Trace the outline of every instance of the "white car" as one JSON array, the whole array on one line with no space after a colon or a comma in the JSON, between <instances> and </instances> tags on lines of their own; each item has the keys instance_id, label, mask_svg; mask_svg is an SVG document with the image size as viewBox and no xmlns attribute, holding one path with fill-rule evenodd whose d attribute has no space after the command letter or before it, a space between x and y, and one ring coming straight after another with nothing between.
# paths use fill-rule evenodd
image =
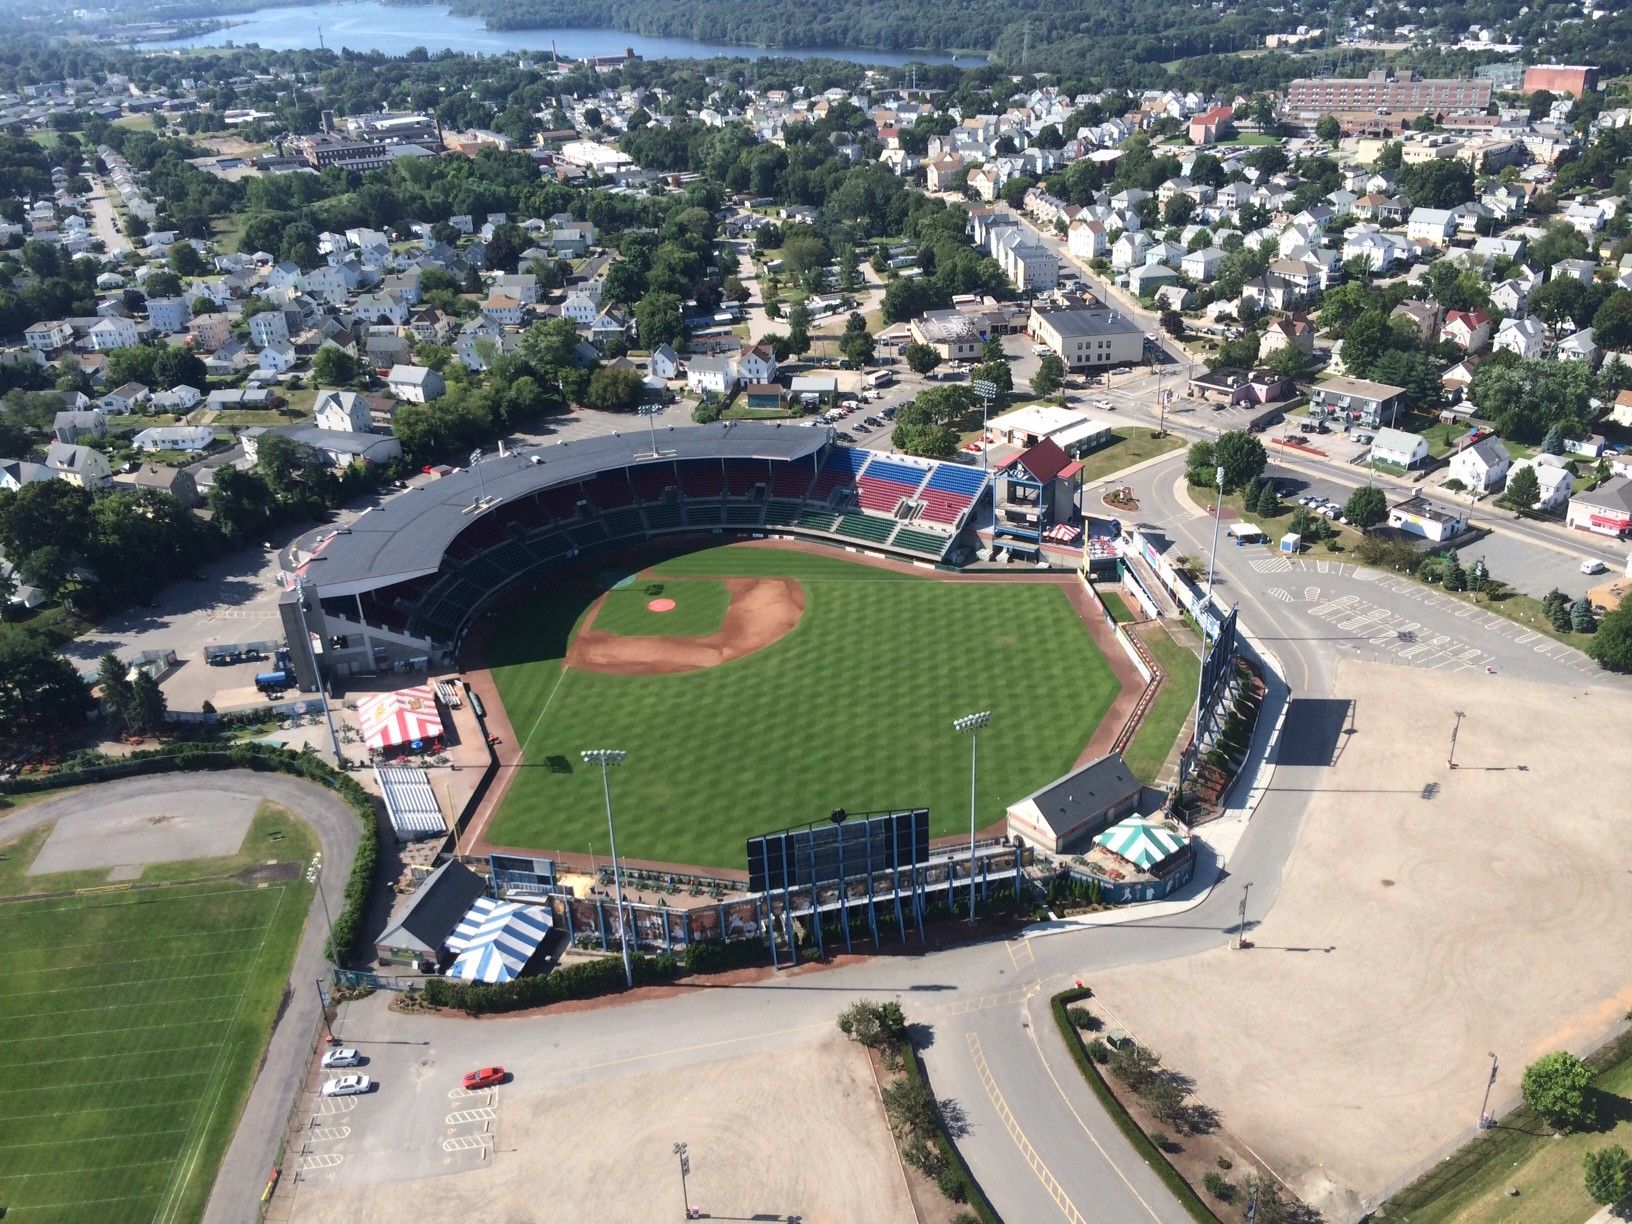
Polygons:
<instances>
[{"instance_id":1,"label":"white car","mask_svg":"<svg viewBox=\"0 0 1632 1224\"><path fill-rule=\"evenodd\" d=\"M370 1090L372 1082L368 1075L350 1074L326 1081L321 1090L321 1095L325 1097L337 1097L364 1094Z\"/></svg>"},{"instance_id":2,"label":"white car","mask_svg":"<svg viewBox=\"0 0 1632 1224\"><path fill-rule=\"evenodd\" d=\"M1607 567L1604 562L1596 558L1586 558L1581 562L1580 571L1587 575L1595 575L1606 572Z\"/></svg>"},{"instance_id":3,"label":"white car","mask_svg":"<svg viewBox=\"0 0 1632 1224\"><path fill-rule=\"evenodd\" d=\"M322 1067L326 1069L352 1067L360 1065L362 1061L360 1054L355 1048L343 1048L330 1049L323 1056L321 1062Z\"/></svg>"},{"instance_id":4,"label":"white car","mask_svg":"<svg viewBox=\"0 0 1632 1224\"><path fill-rule=\"evenodd\" d=\"M1052 351L1046 344L1037 344L1032 347L1032 351L1034 355L1039 357L1049 355Z\"/></svg>"}]
</instances>

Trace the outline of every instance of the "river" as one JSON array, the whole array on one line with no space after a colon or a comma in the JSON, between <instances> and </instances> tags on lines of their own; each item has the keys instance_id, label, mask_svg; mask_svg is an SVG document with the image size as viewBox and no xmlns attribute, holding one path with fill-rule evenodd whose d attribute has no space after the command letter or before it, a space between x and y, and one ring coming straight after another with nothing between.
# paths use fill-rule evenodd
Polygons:
<instances>
[{"instance_id":1,"label":"river","mask_svg":"<svg viewBox=\"0 0 1632 1224\"><path fill-rule=\"evenodd\" d=\"M911 62L952 64L954 56L837 48L823 49L757 48L713 44L601 29L488 30L480 18L458 16L441 7L396 7L368 1L272 8L231 16L229 26L192 37L145 44L155 48L187 48L253 44L272 51L324 47L399 55L420 46L432 52L447 49L464 53L505 54L521 50L549 51L552 45L562 54L574 57L621 54L627 47L647 59L671 58L692 59L729 55L803 59L821 56L864 64L898 66ZM954 61L972 67L984 62L979 56L962 56Z\"/></svg>"}]
</instances>

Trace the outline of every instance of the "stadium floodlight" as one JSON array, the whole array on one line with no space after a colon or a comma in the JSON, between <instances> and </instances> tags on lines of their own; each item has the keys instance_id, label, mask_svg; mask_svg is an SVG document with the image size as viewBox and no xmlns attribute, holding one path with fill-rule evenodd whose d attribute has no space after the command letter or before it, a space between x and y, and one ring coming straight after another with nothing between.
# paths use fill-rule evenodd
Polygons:
<instances>
[{"instance_id":1,"label":"stadium floodlight","mask_svg":"<svg viewBox=\"0 0 1632 1224\"><path fill-rule=\"evenodd\" d=\"M991 723L991 711L982 711L955 719L953 724L955 731L971 733L970 830L969 923L973 925L975 920L976 809L976 773L978 758L978 732Z\"/></svg>"},{"instance_id":2,"label":"stadium floodlight","mask_svg":"<svg viewBox=\"0 0 1632 1224\"><path fill-rule=\"evenodd\" d=\"M1214 591L1219 531L1219 526L1222 516L1222 499L1224 495L1225 469L1221 464L1215 468L1215 480L1217 492L1215 508L1213 512L1214 524L1208 570L1206 594L1206 603L1209 616L1214 603ZM1207 618L1198 616L1197 623L1201 637L1201 666L1198 676L1192 746L1199 751L1203 723L1203 700L1206 695L1203 689L1206 674L1209 642ZM1181 785L1188 771L1181 768Z\"/></svg>"},{"instance_id":3,"label":"stadium floodlight","mask_svg":"<svg viewBox=\"0 0 1632 1224\"><path fill-rule=\"evenodd\" d=\"M622 764L627 756L627 751L614 749L591 749L580 752L585 764L598 764L601 768L608 824L615 897L619 920L619 933L627 986L632 989L633 983L628 916L625 910L621 882L621 872L616 847L615 828L609 782L609 767Z\"/></svg>"},{"instance_id":4,"label":"stadium floodlight","mask_svg":"<svg viewBox=\"0 0 1632 1224\"><path fill-rule=\"evenodd\" d=\"M972 381L970 385L975 394L981 398L983 408L981 441L983 471L988 467L988 457L986 432L990 405L997 395L997 389L994 383L988 380L978 379Z\"/></svg>"}]
</instances>

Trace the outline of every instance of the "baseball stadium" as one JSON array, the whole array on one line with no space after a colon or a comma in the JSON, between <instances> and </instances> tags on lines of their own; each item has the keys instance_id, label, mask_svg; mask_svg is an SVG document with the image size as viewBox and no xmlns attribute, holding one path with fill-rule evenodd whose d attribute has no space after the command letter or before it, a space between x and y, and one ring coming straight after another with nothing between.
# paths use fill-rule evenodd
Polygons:
<instances>
[{"instance_id":1,"label":"baseball stadium","mask_svg":"<svg viewBox=\"0 0 1632 1224\"><path fill-rule=\"evenodd\" d=\"M581 763L582 749L615 746L629 755L616 777L620 855L692 868L740 870L747 836L826 817L832 811L930 810L933 837L968 832L969 742L951 724L972 711L992 711L981 739L977 808L991 814L1082 760L1113 705L1139 685L1072 576L974 565L980 519L990 519L991 479L979 468L846 448L827 429L771 422L735 422L574 440L488 460L395 496L345 529L320 529L296 541L283 557L289 584L280 608L300 687L395 670L458 668L497 698L487 717L513 764L495 786L502 794L481 834L487 845L550 854L606 853L602 773Z\"/></svg>"}]
</instances>

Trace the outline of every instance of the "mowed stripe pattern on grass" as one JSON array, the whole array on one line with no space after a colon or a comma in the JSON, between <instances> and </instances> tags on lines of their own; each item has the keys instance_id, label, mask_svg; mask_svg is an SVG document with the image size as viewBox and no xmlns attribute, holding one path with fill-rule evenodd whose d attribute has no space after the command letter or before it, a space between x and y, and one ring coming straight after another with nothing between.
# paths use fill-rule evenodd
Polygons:
<instances>
[{"instance_id":1,"label":"mowed stripe pattern on grass","mask_svg":"<svg viewBox=\"0 0 1632 1224\"><path fill-rule=\"evenodd\" d=\"M1118 684L1061 589L1047 585L944 582L898 575L830 558L762 549L725 549L666 561L659 572L779 574L801 578L806 594L805 616L790 635L751 656L708 670L658 677L612 676L560 669L559 658L576 611L564 591L542 591L537 613L515 612L494 644L495 678L526 755L489 835L496 844L578 852L607 850L599 773L582 765L579 750L599 746L628 749L629 761L611 777L621 853L633 857L741 869L745 839L755 833L824 818L836 806L854 812L929 805L937 836L968 828L968 741L950 726L959 714L991 708L994 722L981 736L980 823L1000 819L1005 805L1070 768L1115 696Z\"/></svg>"},{"instance_id":2,"label":"mowed stripe pattern on grass","mask_svg":"<svg viewBox=\"0 0 1632 1224\"><path fill-rule=\"evenodd\" d=\"M697 580L656 583L639 582L635 586L607 592L590 627L595 630L625 636L704 636L720 631L731 599L726 588L720 581ZM647 605L659 597L672 600L675 606L667 612L652 612ZM658 594L647 592L648 586L661 586Z\"/></svg>"},{"instance_id":3,"label":"mowed stripe pattern on grass","mask_svg":"<svg viewBox=\"0 0 1632 1224\"><path fill-rule=\"evenodd\" d=\"M0 1064L0 1201L17 1221L185 1221L200 1215L222 1151L252 1080L307 907L309 888L299 883L253 888L217 882L134 892L58 898L0 906L7 938L0 950L0 1027L8 1055Z\"/></svg>"}]
</instances>

